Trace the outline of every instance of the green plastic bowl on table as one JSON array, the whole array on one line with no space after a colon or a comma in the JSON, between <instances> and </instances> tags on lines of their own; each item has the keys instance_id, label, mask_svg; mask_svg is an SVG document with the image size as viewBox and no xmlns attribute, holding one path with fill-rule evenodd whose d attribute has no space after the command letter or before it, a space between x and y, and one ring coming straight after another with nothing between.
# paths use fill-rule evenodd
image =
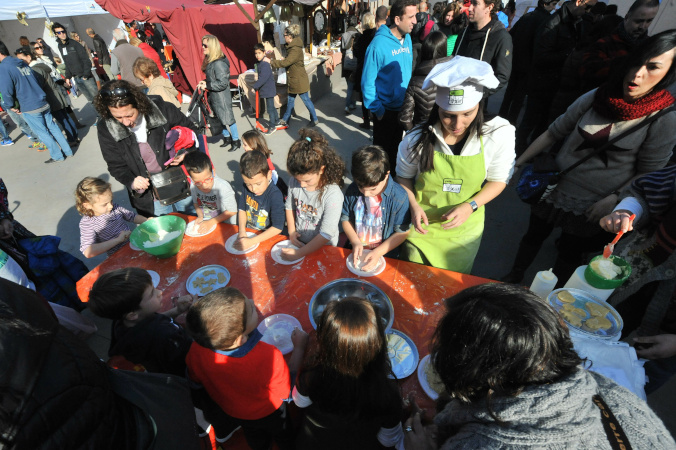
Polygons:
<instances>
[{"instance_id":1,"label":"green plastic bowl on table","mask_svg":"<svg viewBox=\"0 0 676 450\"><path fill-rule=\"evenodd\" d=\"M131 243L140 249L159 258L169 258L175 255L179 252L183 239L186 227L186 222L180 217L171 215L167 215L148 220L134 229L130 236ZM180 231L180 234L173 239L156 246L146 247L145 243L157 242L153 237L157 238L157 234L162 230L168 233Z\"/></svg>"},{"instance_id":2,"label":"green plastic bowl on table","mask_svg":"<svg viewBox=\"0 0 676 450\"><path fill-rule=\"evenodd\" d=\"M608 258L616 265L622 269L622 276L614 279L607 279L602 277L591 268L591 262L603 258L603 254L598 256L594 257L586 268L584 274L586 281L592 286L598 289L613 289L619 287L628 279L631 274L632 269L627 261L619 257L612 255Z\"/></svg>"}]
</instances>

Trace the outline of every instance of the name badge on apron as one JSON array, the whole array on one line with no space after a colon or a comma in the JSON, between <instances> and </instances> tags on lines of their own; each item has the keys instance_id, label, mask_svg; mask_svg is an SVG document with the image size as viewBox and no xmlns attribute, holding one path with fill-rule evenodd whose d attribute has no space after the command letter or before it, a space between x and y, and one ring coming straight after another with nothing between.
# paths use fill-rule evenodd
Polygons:
<instances>
[{"instance_id":1,"label":"name badge on apron","mask_svg":"<svg viewBox=\"0 0 676 450\"><path fill-rule=\"evenodd\" d=\"M463 179L454 179L444 178L443 181L443 192L458 193L460 193L463 181L461 180Z\"/></svg>"}]
</instances>

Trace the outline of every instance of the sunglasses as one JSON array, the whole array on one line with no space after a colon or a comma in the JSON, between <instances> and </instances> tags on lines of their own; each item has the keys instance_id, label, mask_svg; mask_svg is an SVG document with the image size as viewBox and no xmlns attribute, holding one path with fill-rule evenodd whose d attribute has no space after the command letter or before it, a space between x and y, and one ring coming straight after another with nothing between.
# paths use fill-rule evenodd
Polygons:
<instances>
[{"instance_id":1,"label":"sunglasses","mask_svg":"<svg viewBox=\"0 0 676 450\"><path fill-rule=\"evenodd\" d=\"M66 34L66 32L64 31L55 31L55 34L59 35L62 34Z\"/></svg>"},{"instance_id":2,"label":"sunglasses","mask_svg":"<svg viewBox=\"0 0 676 450\"><path fill-rule=\"evenodd\" d=\"M102 90L100 92L102 96L107 98L110 97L124 97L128 96L130 92L127 88L122 87L118 87L111 90L108 89Z\"/></svg>"},{"instance_id":3,"label":"sunglasses","mask_svg":"<svg viewBox=\"0 0 676 450\"><path fill-rule=\"evenodd\" d=\"M34 48L35 50L42 49L44 48L41 46L35 46Z\"/></svg>"},{"instance_id":4,"label":"sunglasses","mask_svg":"<svg viewBox=\"0 0 676 450\"><path fill-rule=\"evenodd\" d=\"M207 44L202 44L203 49L204 48L208 48Z\"/></svg>"}]
</instances>

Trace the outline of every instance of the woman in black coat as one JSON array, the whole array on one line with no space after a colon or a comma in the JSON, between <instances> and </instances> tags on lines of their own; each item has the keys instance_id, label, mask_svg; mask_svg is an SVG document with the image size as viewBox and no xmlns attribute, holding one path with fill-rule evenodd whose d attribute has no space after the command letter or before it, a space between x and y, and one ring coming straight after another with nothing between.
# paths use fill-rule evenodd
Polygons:
<instances>
[{"instance_id":1,"label":"woman in black coat","mask_svg":"<svg viewBox=\"0 0 676 450\"><path fill-rule=\"evenodd\" d=\"M107 164L109 173L127 188L131 204L139 214L147 217L160 215L175 211L184 211L194 214L194 207L190 196L171 205L163 205L153 198L149 175L167 170L170 166L163 165L170 159L169 152L165 147L166 133L177 125L196 131L194 124L173 105L165 102L158 97L150 98L128 82L123 80L117 80L106 83L94 100L94 105L101 118L98 124L98 137L102 155ZM184 155L180 155L172 161L171 166L181 164Z\"/></svg>"},{"instance_id":2,"label":"woman in black coat","mask_svg":"<svg viewBox=\"0 0 676 450\"><path fill-rule=\"evenodd\" d=\"M230 68L228 59L224 54L217 38L212 35L205 35L202 39L202 47L204 56L202 68L206 75L206 80L198 82L198 87L207 90L209 103L223 126L223 143L221 147L232 145L228 152L234 152L240 148L241 144L232 108L232 101L230 89Z\"/></svg>"}]
</instances>

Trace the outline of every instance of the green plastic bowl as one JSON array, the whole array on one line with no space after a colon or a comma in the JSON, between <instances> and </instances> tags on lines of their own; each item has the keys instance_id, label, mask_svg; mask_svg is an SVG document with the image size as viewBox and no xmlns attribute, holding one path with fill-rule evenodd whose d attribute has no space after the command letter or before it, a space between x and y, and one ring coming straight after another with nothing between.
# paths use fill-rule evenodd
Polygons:
<instances>
[{"instance_id":1,"label":"green plastic bowl","mask_svg":"<svg viewBox=\"0 0 676 450\"><path fill-rule=\"evenodd\" d=\"M631 267L627 261L619 257L612 255L609 257L615 265L621 267L623 273L621 277L610 280L602 277L595 272L591 267L591 262L603 258L603 254L593 258L590 263L586 268L584 274L586 281L592 286L598 289L613 289L622 285L629 277L632 271Z\"/></svg>"},{"instance_id":2,"label":"green plastic bowl","mask_svg":"<svg viewBox=\"0 0 676 450\"><path fill-rule=\"evenodd\" d=\"M179 252L183 239L186 227L186 222L180 217L171 215L167 215L151 219L138 226L130 235L130 240L133 245L146 252L159 258L169 258L175 255ZM176 235L173 239L167 240L158 240L158 234L162 231L168 233L175 233Z\"/></svg>"}]
</instances>

